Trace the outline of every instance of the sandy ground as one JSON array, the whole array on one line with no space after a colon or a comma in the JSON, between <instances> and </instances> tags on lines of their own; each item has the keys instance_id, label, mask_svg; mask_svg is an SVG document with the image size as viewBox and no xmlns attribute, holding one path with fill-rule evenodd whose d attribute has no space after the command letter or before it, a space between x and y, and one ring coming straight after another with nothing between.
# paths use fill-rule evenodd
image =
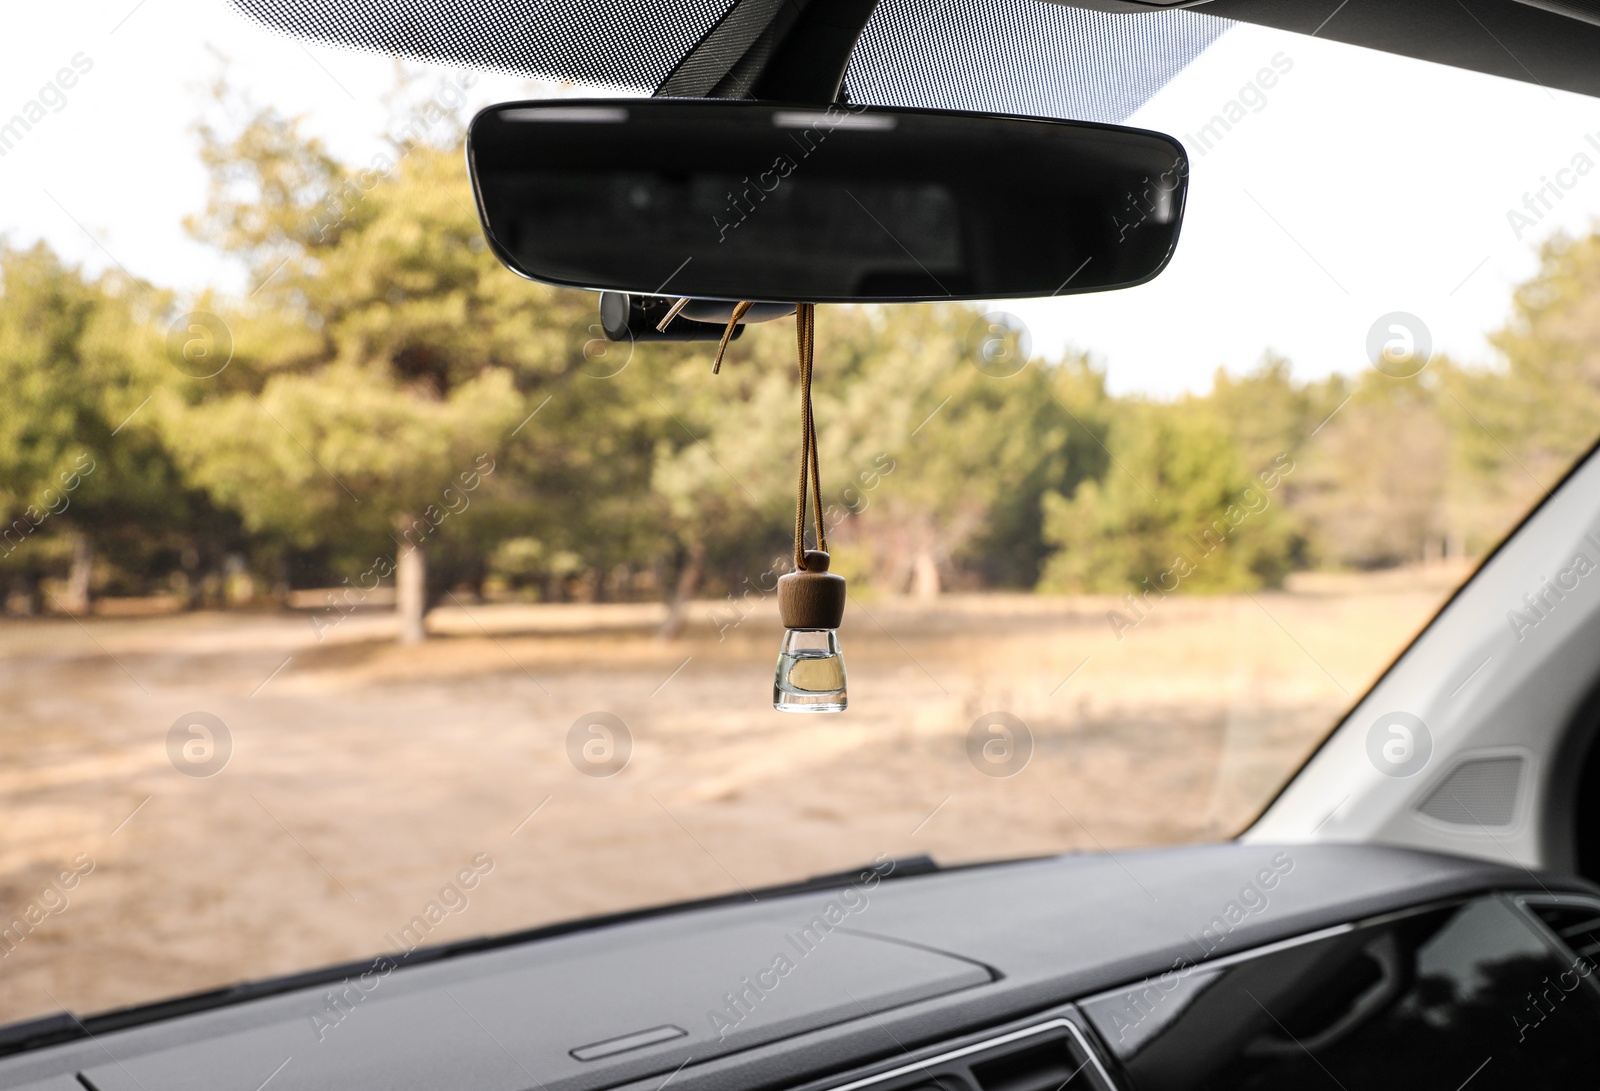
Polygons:
<instances>
[{"instance_id":1,"label":"sandy ground","mask_svg":"<svg viewBox=\"0 0 1600 1091\"><path fill-rule=\"evenodd\" d=\"M0 928L42 906L0 959L0 1022L71 1008L81 1014L398 949L394 935L481 853L494 868L428 937L430 943L779 882L893 855L930 854L943 863L1224 837L1243 826L1439 604L1460 571L1314 578L1281 593L1167 600L1118 640L1107 621L1109 598L948 597L935 604L852 600L843 631L852 707L839 717L789 717L769 708L779 624L769 600L719 637L711 602L680 641L655 640L656 606L448 606L429 617L435 640L410 649L388 643L392 618L354 615L318 641L306 615L210 614L135 619L0 621ZM1008 778L967 753L973 721L999 711L1021 719L1033 741L1027 764ZM206 778L169 756L168 729L198 711L220 718L232 743L226 767ZM620 719L632 744L626 768L607 778L569 756L568 730L602 711ZM94 868L62 894L51 883L72 862Z\"/></svg>"}]
</instances>

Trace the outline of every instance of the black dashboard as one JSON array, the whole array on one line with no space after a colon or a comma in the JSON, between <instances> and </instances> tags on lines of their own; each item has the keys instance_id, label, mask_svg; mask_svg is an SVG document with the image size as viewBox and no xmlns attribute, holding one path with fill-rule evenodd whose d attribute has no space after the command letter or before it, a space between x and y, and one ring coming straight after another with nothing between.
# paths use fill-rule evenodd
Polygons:
<instances>
[{"instance_id":1,"label":"black dashboard","mask_svg":"<svg viewBox=\"0 0 1600 1091\"><path fill-rule=\"evenodd\" d=\"M1295 1087L1579 1087L1600 1086L1600 899L1588 884L1470 860L1377 846L1227 844L997 864L907 877L885 859L823 889L647 916L405 965L386 955L316 983L237 993L246 998L160 1018L139 1011L87 1019L71 1034L0 1057L0 1087L40 1091L292 1091L296 1089L590 1091L1085 1091Z\"/></svg>"}]
</instances>

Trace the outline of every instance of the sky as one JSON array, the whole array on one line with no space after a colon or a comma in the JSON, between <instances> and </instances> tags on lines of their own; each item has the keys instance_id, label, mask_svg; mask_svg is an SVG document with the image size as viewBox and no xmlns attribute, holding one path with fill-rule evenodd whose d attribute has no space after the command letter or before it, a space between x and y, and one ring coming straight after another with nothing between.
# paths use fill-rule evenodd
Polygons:
<instances>
[{"instance_id":1,"label":"sky","mask_svg":"<svg viewBox=\"0 0 1600 1091\"><path fill-rule=\"evenodd\" d=\"M1176 256L1156 282L1130 290L1060 299L993 303L1026 323L1036 353L1086 350L1105 367L1113 391L1166 397L1207 388L1216 367L1245 370L1269 350L1285 355L1303 379L1368 367L1369 333L1394 326L1393 314L1458 361L1493 364L1486 336L1507 319L1512 288L1536 269L1537 244L1556 230L1583 231L1600 213L1600 101L1262 28L1239 26L1229 32L1128 121L1173 134L1188 147L1193 164L1187 217ZM245 288L241 270L183 232L182 219L204 206L205 181L192 131L205 85L226 61L230 80L260 103L306 117L307 126L352 163L370 159L392 119L383 97L396 80L394 62L374 55L304 44L263 31L219 0L86 0L68 5L30 5L11 12L0 56L0 119L11 115L76 64L74 85L49 92L51 110L0 158L0 233L16 246L42 238L91 272L113 265L184 293ZM462 115L491 102L585 90L480 73ZM1239 121L1218 139L1206 139L1201 128L1232 103ZM1528 213L1523 198L1547 184L1551 208ZM1581 175L1572 166L1581 155L1597 168ZM415 66L431 82L452 75Z\"/></svg>"}]
</instances>

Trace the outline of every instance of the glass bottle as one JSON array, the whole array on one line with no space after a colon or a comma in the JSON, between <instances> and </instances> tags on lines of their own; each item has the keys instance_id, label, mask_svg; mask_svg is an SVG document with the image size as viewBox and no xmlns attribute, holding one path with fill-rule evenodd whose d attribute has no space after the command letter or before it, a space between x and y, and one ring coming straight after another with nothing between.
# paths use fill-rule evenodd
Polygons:
<instances>
[{"instance_id":1,"label":"glass bottle","mask_svg":"<svg viewBox=\"0 0 1600 1091\"><path fill-rule=\"evenodd\" d=\"M773 694L774 709L782 712L803 713L834 713L844 711L848 705L845 667L837 632L841 622L846 595L844 578L828 571L830 555L820 550L808 550L803 553L803 565L778 580L779 607L785 629L776 667Z\"/></svg>"}]
</instances>

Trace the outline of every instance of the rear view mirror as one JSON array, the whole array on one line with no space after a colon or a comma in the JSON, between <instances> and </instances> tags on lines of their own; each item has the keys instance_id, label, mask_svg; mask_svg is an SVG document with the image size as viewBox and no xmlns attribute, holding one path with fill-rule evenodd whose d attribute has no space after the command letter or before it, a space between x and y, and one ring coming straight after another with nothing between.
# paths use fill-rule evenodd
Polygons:
<instances>
[{"instance_id":1,"label":"rear view mirror","mask_svg":"<svg viewBox=\"0 0 1600 1091\"><path fill-rule=\"evenodd\" d=\"M469 167L486 236L502 262L523 276L560 285L649 295L771 302L898 302L1049 296L1127 287L1150 280L1167 264L1177 240L1189 176L1182 145L1165 135L1124 127L942 111L842 105L803 109L750 100L529 101L492 107L475 116L468 135Z\"/></svg>"}]
</instances>

